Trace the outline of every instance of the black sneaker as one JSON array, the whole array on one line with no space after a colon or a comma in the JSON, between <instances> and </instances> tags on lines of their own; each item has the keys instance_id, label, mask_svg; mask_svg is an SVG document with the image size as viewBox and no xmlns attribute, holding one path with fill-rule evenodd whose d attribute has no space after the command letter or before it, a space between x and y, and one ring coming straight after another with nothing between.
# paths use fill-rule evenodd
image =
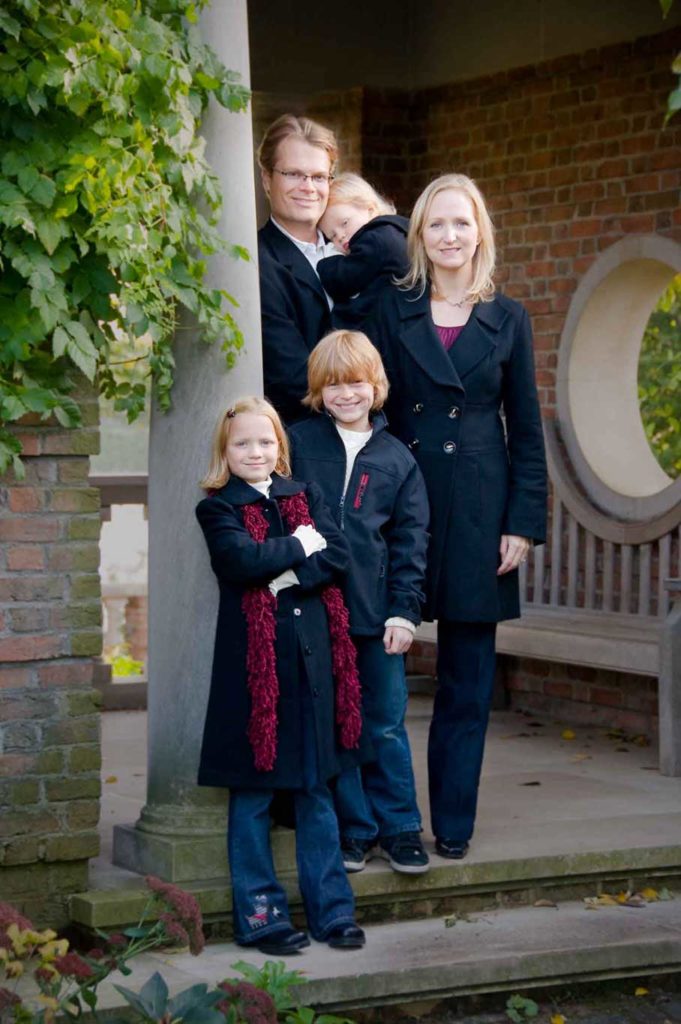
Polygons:
<instances>
[{"instance_id":1,"label":"black sneaker","mask_svg":"<svg viewBox=\"0 0 681 1024\"><path fill-rule=\"evenodd\" d=\"M349 873L354 873L362 871L366 866L368 850L374 845L373 840L365 840L348 837L341 837L341 850L344 869Z\"/></svg>"},{"instance_id":2,"label":"black sneaker","mask_svg":"<svg viewBox=\"0 0 681 1024\"><path fill-rule=\"evenodd\" d=\"M386 837L380 840L380 845L384 857L389 860L390 866L397 872L409 874L419 874L427 872L429 868L429 857L423 845L418 832L404 832L390 837Z\"/></svg>"}]
</instances>

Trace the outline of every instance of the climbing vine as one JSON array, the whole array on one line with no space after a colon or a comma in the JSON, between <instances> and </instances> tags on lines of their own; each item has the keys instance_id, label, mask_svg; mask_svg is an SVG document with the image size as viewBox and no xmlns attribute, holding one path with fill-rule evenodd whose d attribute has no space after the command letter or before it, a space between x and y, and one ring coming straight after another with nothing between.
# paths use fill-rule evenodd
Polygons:
<instances>
[{"instance_id":1,"label":"climbing vine","mask_svg":"<svg viewBox=\"0 0 681 1024\"><path fill-rule=\"evenodd\" d=\"M206 342L220 341L229 363L244 341L231 311L237 303L226 291L207 286L207 256L226 247L237 258L249 259L246 249L223 242L216 229L222 200L218 183L205 158L199 122L211 96L234 113L246 110L249 93L203 41L198 28L199 0L0 0L0 471L11 465L21 474L20 444L8 425L30 412L72 427L81 421L74 395L79 370L131 421L143 410L151 381L161 406L169 407L173 375L172 340L180 307L194 314Z\"/></svg>"}]
</instances>

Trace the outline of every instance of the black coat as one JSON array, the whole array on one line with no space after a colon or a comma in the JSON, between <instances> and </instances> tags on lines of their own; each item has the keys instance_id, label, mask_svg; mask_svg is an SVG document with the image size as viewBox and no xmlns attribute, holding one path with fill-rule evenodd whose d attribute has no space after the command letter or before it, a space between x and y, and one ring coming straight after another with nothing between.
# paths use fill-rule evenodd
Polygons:
<instances>
[{"instance_id":1,"label":"black coat","mask_svg":"<svg viewBox=\"0 0 681 1024\"><path fill-rule=\"evenodd\" d=\"M307 390L307 358L320 339L333 328L328 301L317 274L303 254L270 220L258 231L258 242L263 353L264 387L266 397L274 404L285 422L290 423L307 416L308 412L300 403Z\"/></svg>"},{"instance_id":2,"label":"black coat","mask_svg":"<svg viewBox=\"0 0 681 1024\"><path fill-rule=\"evenodd\" d=\"M409 224L407 218L397 215L381 215L371 220L351 237L348 255L330 256L320 261L317 268L323 286L334 301L333 319L336 326L351 329L364 329L368 318L375 312L376 302L382 290L391 283L393 277L402 277L407 271L409 265L406 240Z\"/></svg>"},{"instance_id":3,"label":"black coat","mask_svg":"<svg viewBox=\"0 0 681 1024\"><path fill-rule=\"evenodd\" d=\"M545 540L547 484L542 426L534 374L531 326L523 306L503 296L476 305L464 329L448 353L441 344L431 316L429 289L423 296L393 288L385 291L369 335L381 350L391 386L388 416L391 430L411 449L425 477L431 512L425 618L492 622L519 616L518 571L497 577L500 538L503 533L523 536L541 544Z\"/></svg>"},{"instance_id":4,"label":"black coat","mask_svg":"<svg viewBox=\"0 0 681 1024\"><path fill-rule=\"evenodd\" d=\"M294 476L313 481L321 488L324 499L345 534L350 552L350 571L344 586L353 635L383 635L386 618L400 615L416 624L420 623L428 537L428 506L424 480L413 457L403 445L385 430L386 421L382 412L374 415L372 436L356 458L344 500L343 490L346 468L345 448L331 417L323 412L295 425L289 431Z\"/></svg>"},{"instance_id":5,"label":"black coat","mask_svg":"<svg viewBox=\"0 0 681 1024\"><path fill-rule=\"evenodd\" d=\"M301 700L312 701L320 776L326 780L339 772L341 766L335 744L334 695L327 613L320 597L320 587L337 580L348 564L346 543L323 502L319 489L274 475L269 500L239 478L231 478L221 490L197 504L196 514L205 536L220 592L212 677L199 769L199 785L242 788L297 788L303 784L303 744L316 741L301 730ZM279 690L276 764L271 772L256 771L246 731L250 713L246 668L247 636L246 621L241 608L242 595L249 586L265 584L287 569L294 569L301 584L280 591L277 598L276 625L276 653ZM313 520L328 542L325 550L306 558L301 542L289 535L275 499L305 490ZM241 506L259 502L270 522L269 536L262 544L253 540L244 525Z\"/></svg>"}]
</instances>

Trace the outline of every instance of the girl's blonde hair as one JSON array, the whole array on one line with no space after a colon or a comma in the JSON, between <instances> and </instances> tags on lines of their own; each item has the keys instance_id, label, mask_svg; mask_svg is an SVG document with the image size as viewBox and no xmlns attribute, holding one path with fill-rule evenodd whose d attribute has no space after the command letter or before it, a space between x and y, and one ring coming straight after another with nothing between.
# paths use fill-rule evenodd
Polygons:
<instances>
[{"instance_id":1,"label":"girl's blonde hair","mask_svg":"<svg viewBox=\"0 0 681 1024\"><path fill-rule=\"evenodd\" d=\"M374 390L374 401L371 408L372 412L381 409L387 397L389 386L380 354L366 335L358 331L338 330L326 335L315 347L308 358L308 391L302 403L318 412L323 408L322 391L324 387L339 383L365 381L372 383Z\"/></svg>"},{"instance_id":2,"label":"girl's blonde hair","mask_svg":"<svg viewBox=\"0 0 681 1024\"><path fill-rule=\"evenodd\" d=\"M394 204L378 193L365 179L355 173L347 172L339 175L331 182L328 201L327 209L336 203L348 203L363 209L373 211L372 216L376 216L396 213Z\"/></svg>"},{"instance_id":3,"label":"girl's blonde hair","mask_svg":"<svg viewBox=\"0 0 681 1024\"><path fill-rule=\"evenodd\" d=\"M209 469L205 477L201 480L200 485L204 490L211 491L222 488L230 478L230 474L226 453L226 448L232 423L238 414L245 413L266 416L272 423L279 447L278 458L275 467L276 472L284 476L291 476L289 447L287 437L281 420L275 408L266 399L255 396L246 396L236 400L219 418L214 432Z\"/></svg>"},{"instance_id":4,"label":"girl's blonde hair","mask_svg":"<svg viewBox=\"0 0 681 1024\"><path fill-rule=\"evenodd\" d=\"M423 232L433 199L441 192L452 189L463 193L470 201L473 207L479 235L479 242L473 260L473 280L466 296L468 300L475 303L491 299L495 290L493 280L496 255L493 225L482 194L473 180L463 174L447 174L430 183L416 201L411 217L407 243L410 268L406 275L394 283L404 289L419 288L419 295L423 295L432 273L432 266L427 257L423 240Z\"/></svg>"}]
</instances>

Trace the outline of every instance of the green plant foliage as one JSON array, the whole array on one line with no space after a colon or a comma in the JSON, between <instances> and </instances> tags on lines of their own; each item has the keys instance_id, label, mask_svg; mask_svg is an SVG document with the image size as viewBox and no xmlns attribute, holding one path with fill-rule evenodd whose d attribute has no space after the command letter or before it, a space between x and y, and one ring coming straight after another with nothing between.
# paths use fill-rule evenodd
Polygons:
<instances>
[{"instance_id":1,"label":"green plant foliage","mask_svg":"<svg viewBox=\"0 0 681 1024\"><path fill-rule=\"evenodd\" d=\"M172 339L180 306L196 318L206 342L221 341L229 365L244 341L230 310L237 304L226 291L206 285L206 257L226 248L237 258L249 258L243 247L226 244L215 230L222 201L218 184L205 158L199 123L210 96L233 112L245 111L250 94L201 39L197 22L202 0L0 0L0 472L11 463L20 472L20 444L5 426L31 412L69 427L79 423L79 409L72 397L75 370L98 382L101 392L133 421L144 407L151 377L161 408L169 407L173 373Z\"/></svg>"},{"instance_id":2,"label":"green plant foliage","mask_svg":"<svg viewBox=\"0 0 681 1024\"><path fill-rule=\"evenodd\" d=\"M681 476L681 274L676 276L659 301L649 319L644 335L639 362L638 389L641 416L649 443L660 465L671 478Z\"/></svg>"},{"instance_id":3,"label":"green plant foliage","mask_svg":"<svg viewBox=\"0 0 681 1024\"><path fill-rule=\"evenodd\" d=\"M675 58L672 64L671 69L673 73L679 76L677 87L669 94L667 104L667 109L664 122L665 126L669 121L681 108L681 52ZM674 0L660 0L660 4L664 18L666 18L672 8Z\"/></svg>"},{"instance_id":4,"label":"green plant foliage","mask_svg":"<svg viewBox=\"0 0 681 1024\"><path fill-rule=\"evenodd\" d=\"M518 994L514 994L507 999L506 1008L506 1014L510 1020L517 1024L523 1024L524 1021L536 1017L539 1012L539 1006L534 1000L524 997Z\"/></svg>"}]
</instances>

